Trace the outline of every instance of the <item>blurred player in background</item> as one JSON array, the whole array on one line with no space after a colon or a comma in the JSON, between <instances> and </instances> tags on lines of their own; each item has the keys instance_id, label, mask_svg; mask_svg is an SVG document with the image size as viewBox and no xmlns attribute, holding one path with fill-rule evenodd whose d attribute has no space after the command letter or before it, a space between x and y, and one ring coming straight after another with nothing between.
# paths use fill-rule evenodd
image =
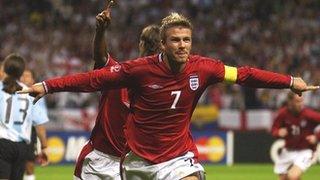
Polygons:
<instances>
[{"instance_id":1,"label":"blurred player in background","mask_svg":"<svg viewBox=\"0 0 320 180\"><path fill-rule=\"evenodd\" d=\"M276 137L285 138L285 148L281 152L278 163L275 161L274 172L279 175L279 180L299 180L304 172L309 168L316 157L315 156L315 152L318 140L317 136L319 132L316 132L315 129L320 122L320 113L313 110L304 106L303 102L303 98L291 92L287 95L287 102L286 106L280 109L274 121L272 128L272 135Z\"/></svg>"},{"instance_id":2,"label":"blurred player in background","mask_svg":"<svg viewBox=\"0 0 320 180\"><path fill-rule=\"evenodd\" d=\"M27 159L25 171L24 180L35 180L34 169L36 157L37 145L37 133L35 132L40 132L44 135L43 139L40 139L41 144L41 148L46 148L47 146L46 129L44 125L41 124L37 126L32 126L31 139L31 141L28 145L29 150L27 155ZM23 73L20 79L20 81L29 87L33 84L35 83L35 79L36 77L35 72L29 69L26 69ZM47 113L47 109L45 103L45 99L43 98L38 102L38 106L39 106L46 117L48 117Z\"/></svg>"},{"instance_id":3,"label":"blurred player in background","mask_svg":"<svg viewBox=\"0 0 320 180\"><path fill-rule=\"evenodd\" d=\"M25 168L25 164L29 148L27 147L30 143L31 129L33 125L37 128L48 121L47 117L39 108L38 104L32 106L33 97L27 95L15 94L16 91L26 87L27 86L19 82L19 80L25 69L25 63L22 57L12 54L6 57L3 63L4 76L4 80L0 82L0 124L0 179L22 180ZM47 164L46 145L46 139L43 131L37 131L37 135L43 144L44 145L39 157L42 165Z\"/></svg>"},{"instance_id":4,"label":"blurred player in background","mask_svg":"<svg viewBox=\"0 0 320 180\"><path fill-rule=\"evenodd\" d=\"M84 146L77 160L76 166L74 174L74 179L111 179L116 180L120 179L120 158L125 146L125 139L123 130L129 109L128 93L126 89L122 89L118 90L105 90L101 91L101 96L99 106L99 110L95 125L92 131L89 142ZM98 69L119 64L114 60L107 53L107 48L104 35L105 30L109 26L111 18L111 10L109 7L105 10L96 16L96 31L94 41L94 69ZM160 38L159 27L151 25L153 26L147 26L142 32L139 45L140 55L143 56L159 53L160 45Z\"/></svg>"},{"instance_id":5,"label":"blurred player in background","mask_svg":"<svg viewBox=\"0 0 320 180\"><path fill-rule=\"evenodd\" d=\"M65 91L80 92L89 92L111 88L119 88L128 87L133 96L130 96L130 111L125 127L125 135L130 151L126 156L123 163L124 179L181 179L185 180L204 179L204 170L198 161L198 152L190 131L190 120L198 100L206 88L210 85L221 82L236 83L247 87L264 88L289 88L299 94L305 91L320 88L313 86L307 86L303 79L248 67L232 67L224 65L220 60L190 54L192 42L192 26L190 20L179 14L173 13L163 19L160 31L162 50L164 52L153 56L143 57L116 65L89 72L52 79L34 85L30 88L19 92L22 93L32 93L38 99L48 93Z\"/></svg>"}]
</instances>

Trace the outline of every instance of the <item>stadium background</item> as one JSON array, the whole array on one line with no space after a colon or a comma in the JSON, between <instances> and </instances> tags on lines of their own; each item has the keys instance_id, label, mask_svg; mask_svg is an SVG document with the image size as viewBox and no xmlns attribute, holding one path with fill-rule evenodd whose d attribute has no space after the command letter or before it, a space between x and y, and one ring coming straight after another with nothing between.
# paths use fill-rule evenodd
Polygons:
<instances>
[{"instance_id":1,"label":"stadium background","mask_svg":"<svg viewBox=\"0 0 320 180\"><path fill-rule=\"evenodd\" d=\"M301 76L309 83L320 84L320 1L316 0L269 1L257 0L153 0L119 0L117 5L113 8L111 29L107 31L109 52L115 59L123 60L138 57L138 40L140 32L145 25L158 22L170 12L175 11L182 13L191 18L194 25L193 42L193 53L215 57L232 66L248 65L273 71ZM268 179L273 178L270 154L270 148L274 140L269 134L272 118L276 109L281 106L285 98L286 91L243 88L236 85L219 84L209 88L201 99L193 117L192 130L201 153L200 159L207 164L208 179L232 179L232 175L246 179ZM92 42L95 24L95 15L101 11L104 6L104 0L0 0L0 60L13 51L26 58L29 67L35 70L40 80L50 77L90 70L92 66ZM67 93L57 93L46 98L51 120L47 127L49 131L50 159L52 167L37 169L41 179L53 179L58 171L65 171L65 179L71 179L72 165L82 144L86 141L94 122L99 94ZM320 106L319 90L305 94L305 104L319 110ZM307 173L306 178L320 177L319 164ZM255 163L262 163L265 165L255 165ZM235 165L229 167L224 164Z\"/></svg>"}]
</instances>

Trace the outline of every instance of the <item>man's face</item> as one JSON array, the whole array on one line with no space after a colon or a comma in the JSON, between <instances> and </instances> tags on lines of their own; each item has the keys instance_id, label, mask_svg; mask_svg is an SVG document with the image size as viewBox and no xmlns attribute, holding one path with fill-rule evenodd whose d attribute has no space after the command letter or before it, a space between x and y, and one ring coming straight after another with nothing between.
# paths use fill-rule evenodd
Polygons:
<instances>
[{"instance_id":1,"label":"man's face","mask_svg":"<svg viewBox=\"0 0 320 180\"><path fill-rule=\"evenodd\" d=\"M289 101L289 105L288 103L290 109L294 112L297 113L301 112L302 108L303 110L304 105L303 101L303 97L297 96L299 95L294 95L293 99Z\"/></svg>"},{"instance_id":2,"label":"man's face","mask_svg":"<svg viewBox=\"0 0 320 180\"><path fill-rule=\"evenodd\" d=\"M163 49L170 61L175 61L178 63L184 64L187 60L189 56L192 44L192 33L191 29L181 26L175 26L166 30L166 36L164 42L162 42Z\"/></svg>"},{"instance_id":3,"label":"man's face","mask_svg":"<svg viewBox=\"0 0 320 180\"><path fill-rule=\"evenodd\" d=\"M32 73L28 70L25 70L23 73L22 77L21 75L20 81L28 86L30 86L34 84L35 83L34 80Z\"/></svg>"}]
</instances>

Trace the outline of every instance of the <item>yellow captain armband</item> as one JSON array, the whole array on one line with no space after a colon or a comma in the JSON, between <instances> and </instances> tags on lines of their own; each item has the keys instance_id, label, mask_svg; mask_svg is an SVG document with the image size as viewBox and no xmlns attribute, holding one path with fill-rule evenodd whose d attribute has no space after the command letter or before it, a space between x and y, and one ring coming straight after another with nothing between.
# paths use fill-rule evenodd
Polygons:
<instances>
[{"instance_id":1,"label":"yellow captain armband","mask_svg":"<svg viewBox=\"0 0 320 180\"><path fill-rule=\"evenodd\" d=\"M225 65L224 67L225 69L224 82L232 84L236 82L237 78L237 68L235 67L227 66Z\"/></svg>"}]
</instances>

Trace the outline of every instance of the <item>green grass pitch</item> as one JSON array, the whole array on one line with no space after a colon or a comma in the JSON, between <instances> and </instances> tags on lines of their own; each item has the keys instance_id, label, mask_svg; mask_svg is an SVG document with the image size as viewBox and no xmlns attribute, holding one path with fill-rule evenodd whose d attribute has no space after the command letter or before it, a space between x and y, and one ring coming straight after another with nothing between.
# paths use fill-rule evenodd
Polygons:
<instances>
[{"instance_id":1,"label":"green grass pitch","mask_svg":"<svg viewBox=\"0 0 320 180\"><path fill-rule=\"evenodd\" d=\"M216 165L206 165L205 167L207 175L207 180L258 180L256 179L263 180L268 180L277 179L276 175L273 174L273 166L270 164L237 164L231 167ZM36 170L36 175L37 179L42 180L71 180L72 178L73 170L74 166L70 165L68 166L59 166L37 167ZM304 175L302 180L315 180L320 178L320 164L311 167Z\"/></svg>"}]
</instances>

